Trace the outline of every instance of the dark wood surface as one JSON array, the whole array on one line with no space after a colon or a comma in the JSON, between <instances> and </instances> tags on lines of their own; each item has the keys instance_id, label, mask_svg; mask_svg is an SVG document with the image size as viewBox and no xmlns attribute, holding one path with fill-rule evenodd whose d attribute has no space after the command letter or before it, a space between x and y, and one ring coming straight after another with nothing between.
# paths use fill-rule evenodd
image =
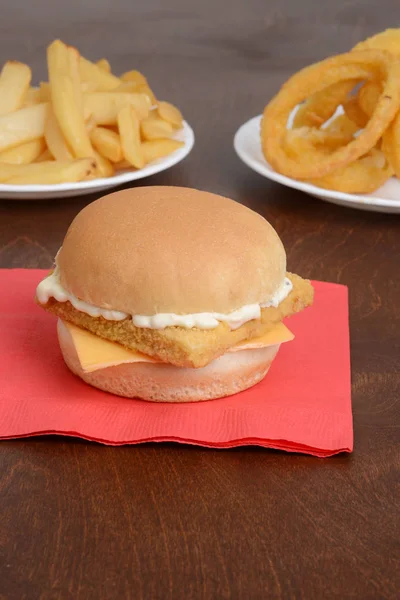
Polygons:
<instances>
[{"instance_id":1,"label":"dark wood surface","mask_svg":"<svg viewBox=\"0 0 400 600\"><path fill-rule=\"evenodd\" d=\"M400 223L398 217L356 211L326 204L263 179L238 161L231 146L234 132L241 123L258 113L288 75L300 67L333 53L343 51L374 31L399 24L400 8L396 0L365 1L271 0L203 0L197 3L183 0L56 2L38 0L31 4L8 0L0 6L0 61L15 58L32 64L37 80L45 77L45 47L55 36L75 45L90 58L108 57L117 72L135 67L145 71L159 96L176 101L195 130L198 139L190 157L169 171L144 181L148 184L171 184L197 187L228 195L256 209L274 224L286 245L289 268L305 276L349 285L355 454L325 460L254 448L218 451L175 445L149 445L113 448L71 439L45 438L0 443L0 596L1 600L202 599L263 599L396 598L399 591L399 516L395 506L399 496L399 412ZM0 267L49 267L70 221L85 204L95 199L96 195L73 199L33 202L0 201Z\"/></svg>"}]
</instances>

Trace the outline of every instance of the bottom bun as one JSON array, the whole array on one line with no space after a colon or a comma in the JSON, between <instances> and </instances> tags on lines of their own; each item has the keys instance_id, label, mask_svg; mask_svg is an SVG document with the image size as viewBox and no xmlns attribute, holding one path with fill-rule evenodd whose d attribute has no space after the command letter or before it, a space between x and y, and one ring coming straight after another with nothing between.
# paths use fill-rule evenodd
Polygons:
<instances>
[{"instance_id":1,"label":"bottom bun","mask_svg":"<svg viewBox=\"0 0 400 600\"><path fill-rule=\"evenodd\" d=\"M64 359L70 370L90 385L119 396L157 402L190 402L210 400L234 394L249 388L263 379L267 373L279 349L280 344L257 349L251 349L227 353L216 359L203 368L182 368L167 364L142 362L126 363L86 373L82 368L70 333L59 319L57 328L59 342Z\"/></svg>"}]
</instances>

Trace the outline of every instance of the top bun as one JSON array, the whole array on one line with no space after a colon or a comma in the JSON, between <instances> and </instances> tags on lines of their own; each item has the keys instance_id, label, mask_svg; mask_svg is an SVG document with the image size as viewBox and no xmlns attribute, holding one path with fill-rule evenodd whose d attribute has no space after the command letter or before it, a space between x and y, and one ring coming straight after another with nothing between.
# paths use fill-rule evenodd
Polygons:
<instances>
[{"instance_id":1,"label":"top bun","mask_svg":"<svg viewBox=\"0 0 400 600\"><path fill-rule=\"evenodd\" d=\"M286 272L286 257L284 248L276 232L265 219L248 208L222 196L189 188L156 186L127 189L110 194L86 206L76 217L70 226L57 259L62 284L66 290L83 300L96 306L125 312L129 314L152 315L158 313L186 314L204 312L228 313L248 304L267 302L282 283Z\"/></svg>"}]
</instances>

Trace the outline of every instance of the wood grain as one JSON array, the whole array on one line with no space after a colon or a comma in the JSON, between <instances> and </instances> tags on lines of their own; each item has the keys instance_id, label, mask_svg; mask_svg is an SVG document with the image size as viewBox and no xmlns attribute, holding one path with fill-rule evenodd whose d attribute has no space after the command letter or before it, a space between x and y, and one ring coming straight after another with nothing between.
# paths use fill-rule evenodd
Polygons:
<instances>
[{"instance_id":1,"label":"wood grain","mask_svg":"<svg viewBox=\"0 0 400 600\"><path fill-rule=\"evenodd\" d=\"M2 442L0 451L0 596L1 600L204 599L393 599L399 597L399 521L395 503L399 496L399 416L400 221L394 216L359 212L326 204L263 179L239 163L232 148L233 133L242 122L260 112L282 82L298 68L333 53L343 51L367 35L398 23L400 12L396 0L320 2L316 0L231 1L207 0L198 3L176 0L135 3L125 0L58 3L38 0L33 11L22 10L18 2L2 3L0 26L0 61L13 58L31 63L37 80L45 77L45 47L55 36L75 45L90 58L108 57L117 73L134 67L145 71L158 94L179 104L198 136L194 151L182 164L143 183L193 186L228 195L259 211L274 224L286 245L289 267L303 276L349 284L355 444L355 454L324 460L253 448L219 451L167 444L112 448L71 439L47 438ZM37 202L0 201L0 267L49 267L69 223L81 208L95 197Z\"/></svg>"}]
</instances>

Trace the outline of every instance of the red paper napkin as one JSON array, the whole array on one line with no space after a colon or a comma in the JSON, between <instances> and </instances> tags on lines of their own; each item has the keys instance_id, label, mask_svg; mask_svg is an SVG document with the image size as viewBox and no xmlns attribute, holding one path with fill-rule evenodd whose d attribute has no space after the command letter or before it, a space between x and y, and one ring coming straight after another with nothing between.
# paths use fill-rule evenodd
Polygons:
<instances>
[{"instance_id":1,"label":"red paper napkin","mask_svg":"<svg viewBox=\"0 0 400 600\"><path fill-rule=\"evenodd\" d=\"M289 320L288 325L296 336L293 342L283 344L265 380L249 390L227 398L191 404L154 403L117 397L90 387L70 373L62 360L56 336L56 319L35 305L33 299L36 285L46 272L39 270L0 270L0 439L4 439L43 434L59 434L79 437L112 445L129 444L148 441L173 441L222 448L251 444L326 457L343 451L350 452L353 447L351 401L347 287L335 284L315 282L315 304Z\"/></svg>"}]
</instances>

